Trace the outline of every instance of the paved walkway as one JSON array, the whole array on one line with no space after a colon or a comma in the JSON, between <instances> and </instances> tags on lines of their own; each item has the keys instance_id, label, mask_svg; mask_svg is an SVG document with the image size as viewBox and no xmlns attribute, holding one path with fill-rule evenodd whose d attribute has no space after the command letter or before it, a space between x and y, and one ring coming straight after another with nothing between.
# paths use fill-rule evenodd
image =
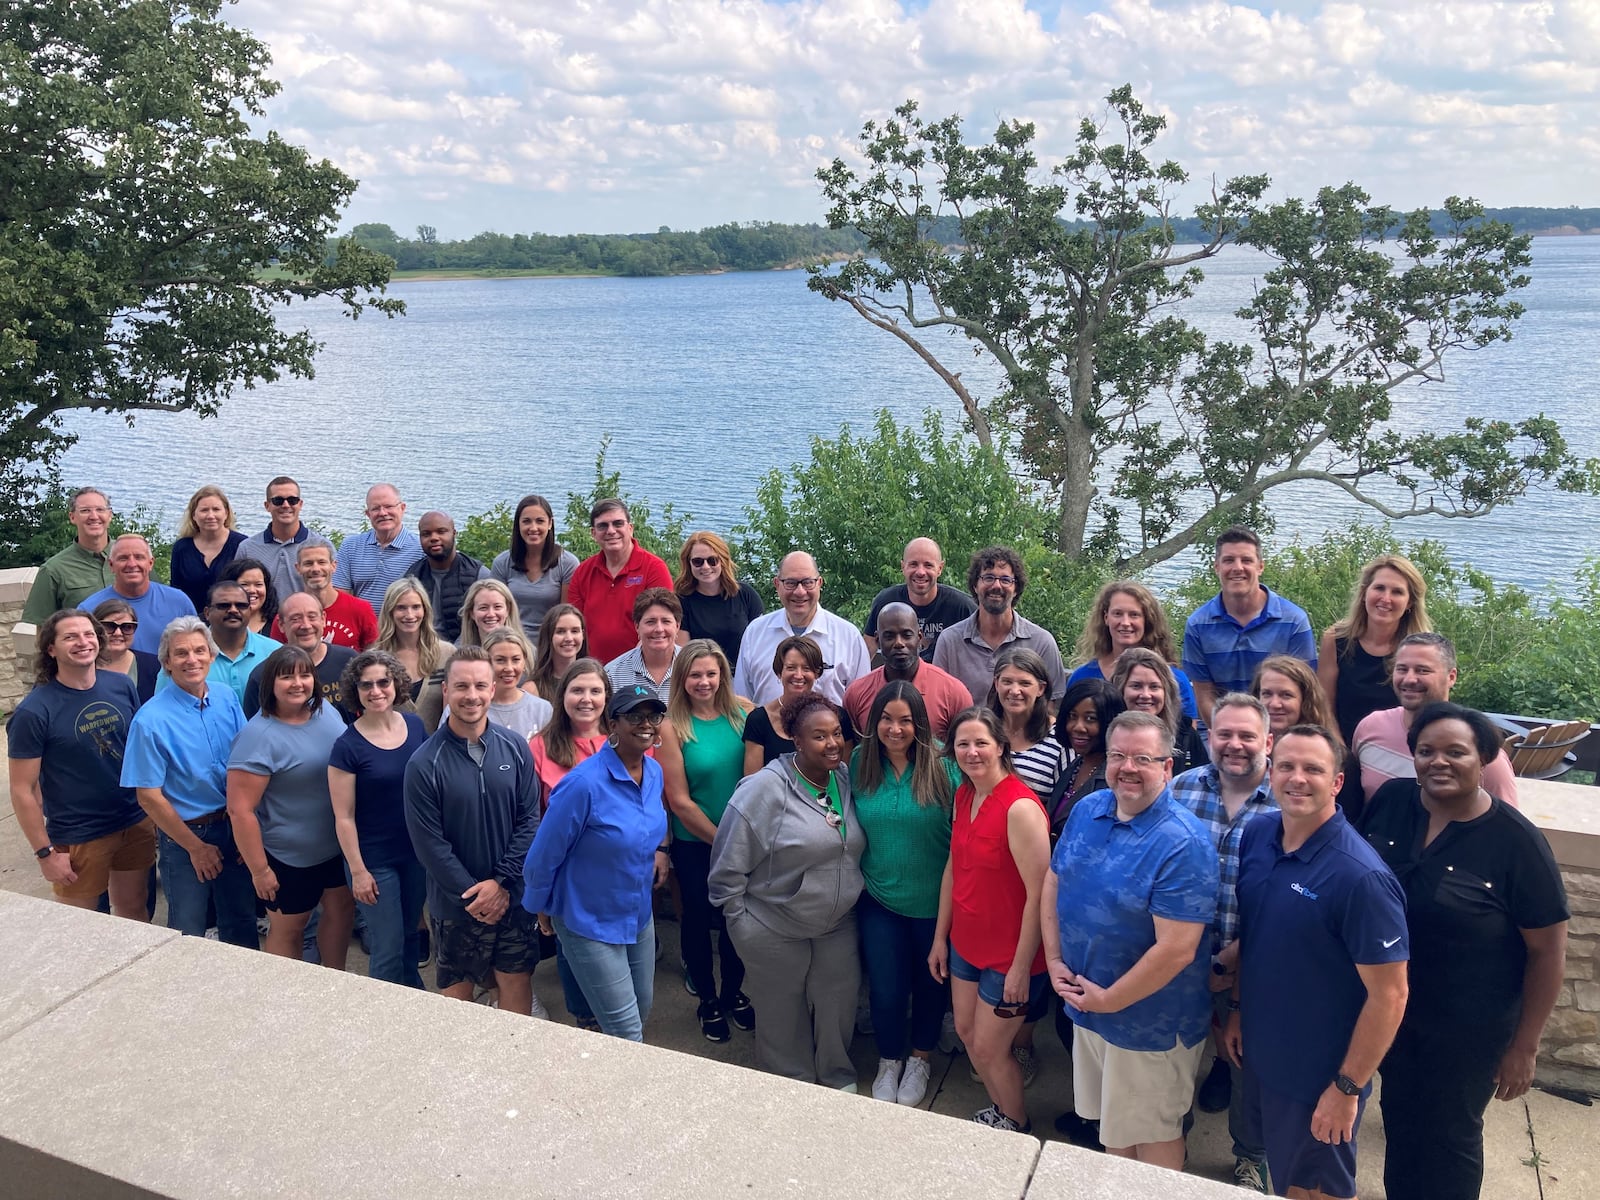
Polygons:
<instances>
[{"instance_id":1,"label":"paved walkway","mask_svg":"<svg viewBox=\"0 0 1600 1200\"><path fill-rule=\"evenodd\" d=\"M1549 1200L1600 1196L1600 1110L1536 1090L1513 1104L1492 1103L1486 1120L1486 1179L1482 1194L1485 1200ZM646 1029L647 1042L755 1070L753 1037L735 1031L732 1042L714 1046L700 1037L693 998L684 991L678 964L677 924L665 920L657 924L663 952L658 972L655 1010ZM1030 1114L1040 1137L1053 1138L1052 1119L1071 1105L1070 1063L1048 1020L1038 1030L1040 1077L1028 1094ZM8 788L0 805L0 888L41 897L51 894L12 813ZM932 1086L923 1107L955 1116L968 1115L989 1103L981 1085L971 1080L966 1058L935 1053ZM1230 1180L1233 1162L1225 1115L1199 1114L1189 1144L1189 1172L1218 1180ZM1361 1134L1360 1195L1367 1200L1384 1197L1381 1168L1384 1146L1380 1111L1372 1104ZM553 963L545 963L535 974L535 990L552 1014L565 1014ZM854 1046L862 1093L868 1094L878 1058L870 1037L858 1036ZM364 973L367 959L353 946L349 969ZM164 921L164 907L158 907L157 922Z\"/></svg>"}]
</instances>

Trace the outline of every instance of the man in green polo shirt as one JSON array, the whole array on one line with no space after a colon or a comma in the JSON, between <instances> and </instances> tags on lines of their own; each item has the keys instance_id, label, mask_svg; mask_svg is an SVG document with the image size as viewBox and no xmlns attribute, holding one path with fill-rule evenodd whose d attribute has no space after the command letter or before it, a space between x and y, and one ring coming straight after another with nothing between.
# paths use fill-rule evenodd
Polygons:
<instances>
[{"instance_id":1,"label":"man in green polo shirt","mask_svg":"<svg viewBox=\"0 0 1600 1200\"><path fill-rule=\"evenodd\" d=\"M23 611L22 620L37 626L55 611L75 608L88 596L112 585L113 577L107 552L112 511L107 496L97 488L85 487L74 492L69 501L69 520L77 534L75 541L47 560L38 570Z\"/></svg>"}]
</instances>

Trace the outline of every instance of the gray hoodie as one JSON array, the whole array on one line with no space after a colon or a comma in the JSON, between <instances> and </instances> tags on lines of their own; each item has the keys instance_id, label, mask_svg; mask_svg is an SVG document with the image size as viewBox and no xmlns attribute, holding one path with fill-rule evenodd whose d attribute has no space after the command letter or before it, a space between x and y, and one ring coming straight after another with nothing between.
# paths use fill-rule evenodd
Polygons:
<instances>
[{"instance_id":1,"label":"gray hoodie","mask_svg":"<svg viewBox=\"0 0 1600 1200\"><path fill-rule=\"evenodd\" d=\"M828 934L851 913L864 884L859 864L866 840L856 816L846 768L837 771L846 837L827 823L826 812L799 779L792 752L778 758L739 783L720 822L710 855L709 896L731 922L749 918L782 938L812 938Z\"/></svg>"}]
</instances>

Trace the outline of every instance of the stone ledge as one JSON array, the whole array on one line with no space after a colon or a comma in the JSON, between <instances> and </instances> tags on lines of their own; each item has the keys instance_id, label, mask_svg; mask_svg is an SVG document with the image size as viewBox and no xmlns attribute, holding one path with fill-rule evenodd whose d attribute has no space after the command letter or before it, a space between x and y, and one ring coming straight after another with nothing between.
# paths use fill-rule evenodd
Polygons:
<instances>
[{"instance_id":1,"label":"stone ledge","mask_svg":"<svg viewBox=\"0 0 1600 1200\"><path fill-rule=\"evenodd\" d=\"M0 569L0 606L19 605L25 602L38 571L38 567Z\"/></svg>"},{"instance_id":2,"label":"stone ledge","mask_svg":"<svg viewBox=\"0 0 1600 1200\"><path fill-rule=\"evenodd\" d=\"M1239 1200L1240 1190L1227 1184L1090 1151L1057 1142L1047 1142L1043 1149L1026 1194L1026 1200L1133 1200L1137 1197L1159 1197L1163 1200Z\"/></svg>"},{"instance_id":3,"label":"stone ledge","mask_svg":"<svg viewBox=\"0 0 1600 1200\"><path fill-rule=\"evenodd\" d=\"M1545 833L1557 861L1562 867L1600 871L1600 790L1590 786L1526 779L1518 779L1519 809Z\"/></svg>"}]
</instances>

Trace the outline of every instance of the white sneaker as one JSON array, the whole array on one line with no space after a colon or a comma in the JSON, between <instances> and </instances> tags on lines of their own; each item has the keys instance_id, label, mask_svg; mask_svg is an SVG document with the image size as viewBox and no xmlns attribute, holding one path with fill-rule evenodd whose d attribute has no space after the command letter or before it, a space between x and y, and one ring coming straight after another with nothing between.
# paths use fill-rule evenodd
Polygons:
<instances>
[{"instance_id":1,"label":"white sneaker","mask_svg":"<svg viewBox=\"0 0 1600 1200\"><path fill-rule=\"evenodd\" d=\"M912 1056L906 1062L895 1098L900 1105L917 1106L922 1103L926 1095L930 1077L930 1064L927 1058Z\"/></svg>"},{"instance_id":2,"label":"white sneaker","mask_svg":"<svg viewBox=\"0 0 1600 1200\"><path fill-rule=\"evenodd\" d=\"M546 1007L542 1002L538 995L534 993L531 998L531 1011L530 1015L534 1018L544 1020L551 1020L550 1015Z\"/></svg>"},{"instance_id":3,"label":"white sneaker","mask_svg":"<svg viewBox=\"0 0 1600 1200\"><path fill-rule=\"evenodd\" d=\"M892 1103L896 1102L904 1061L880 1058L877 1072L872 1088L873 1099Z\"/></svg>"}]
</instances>

